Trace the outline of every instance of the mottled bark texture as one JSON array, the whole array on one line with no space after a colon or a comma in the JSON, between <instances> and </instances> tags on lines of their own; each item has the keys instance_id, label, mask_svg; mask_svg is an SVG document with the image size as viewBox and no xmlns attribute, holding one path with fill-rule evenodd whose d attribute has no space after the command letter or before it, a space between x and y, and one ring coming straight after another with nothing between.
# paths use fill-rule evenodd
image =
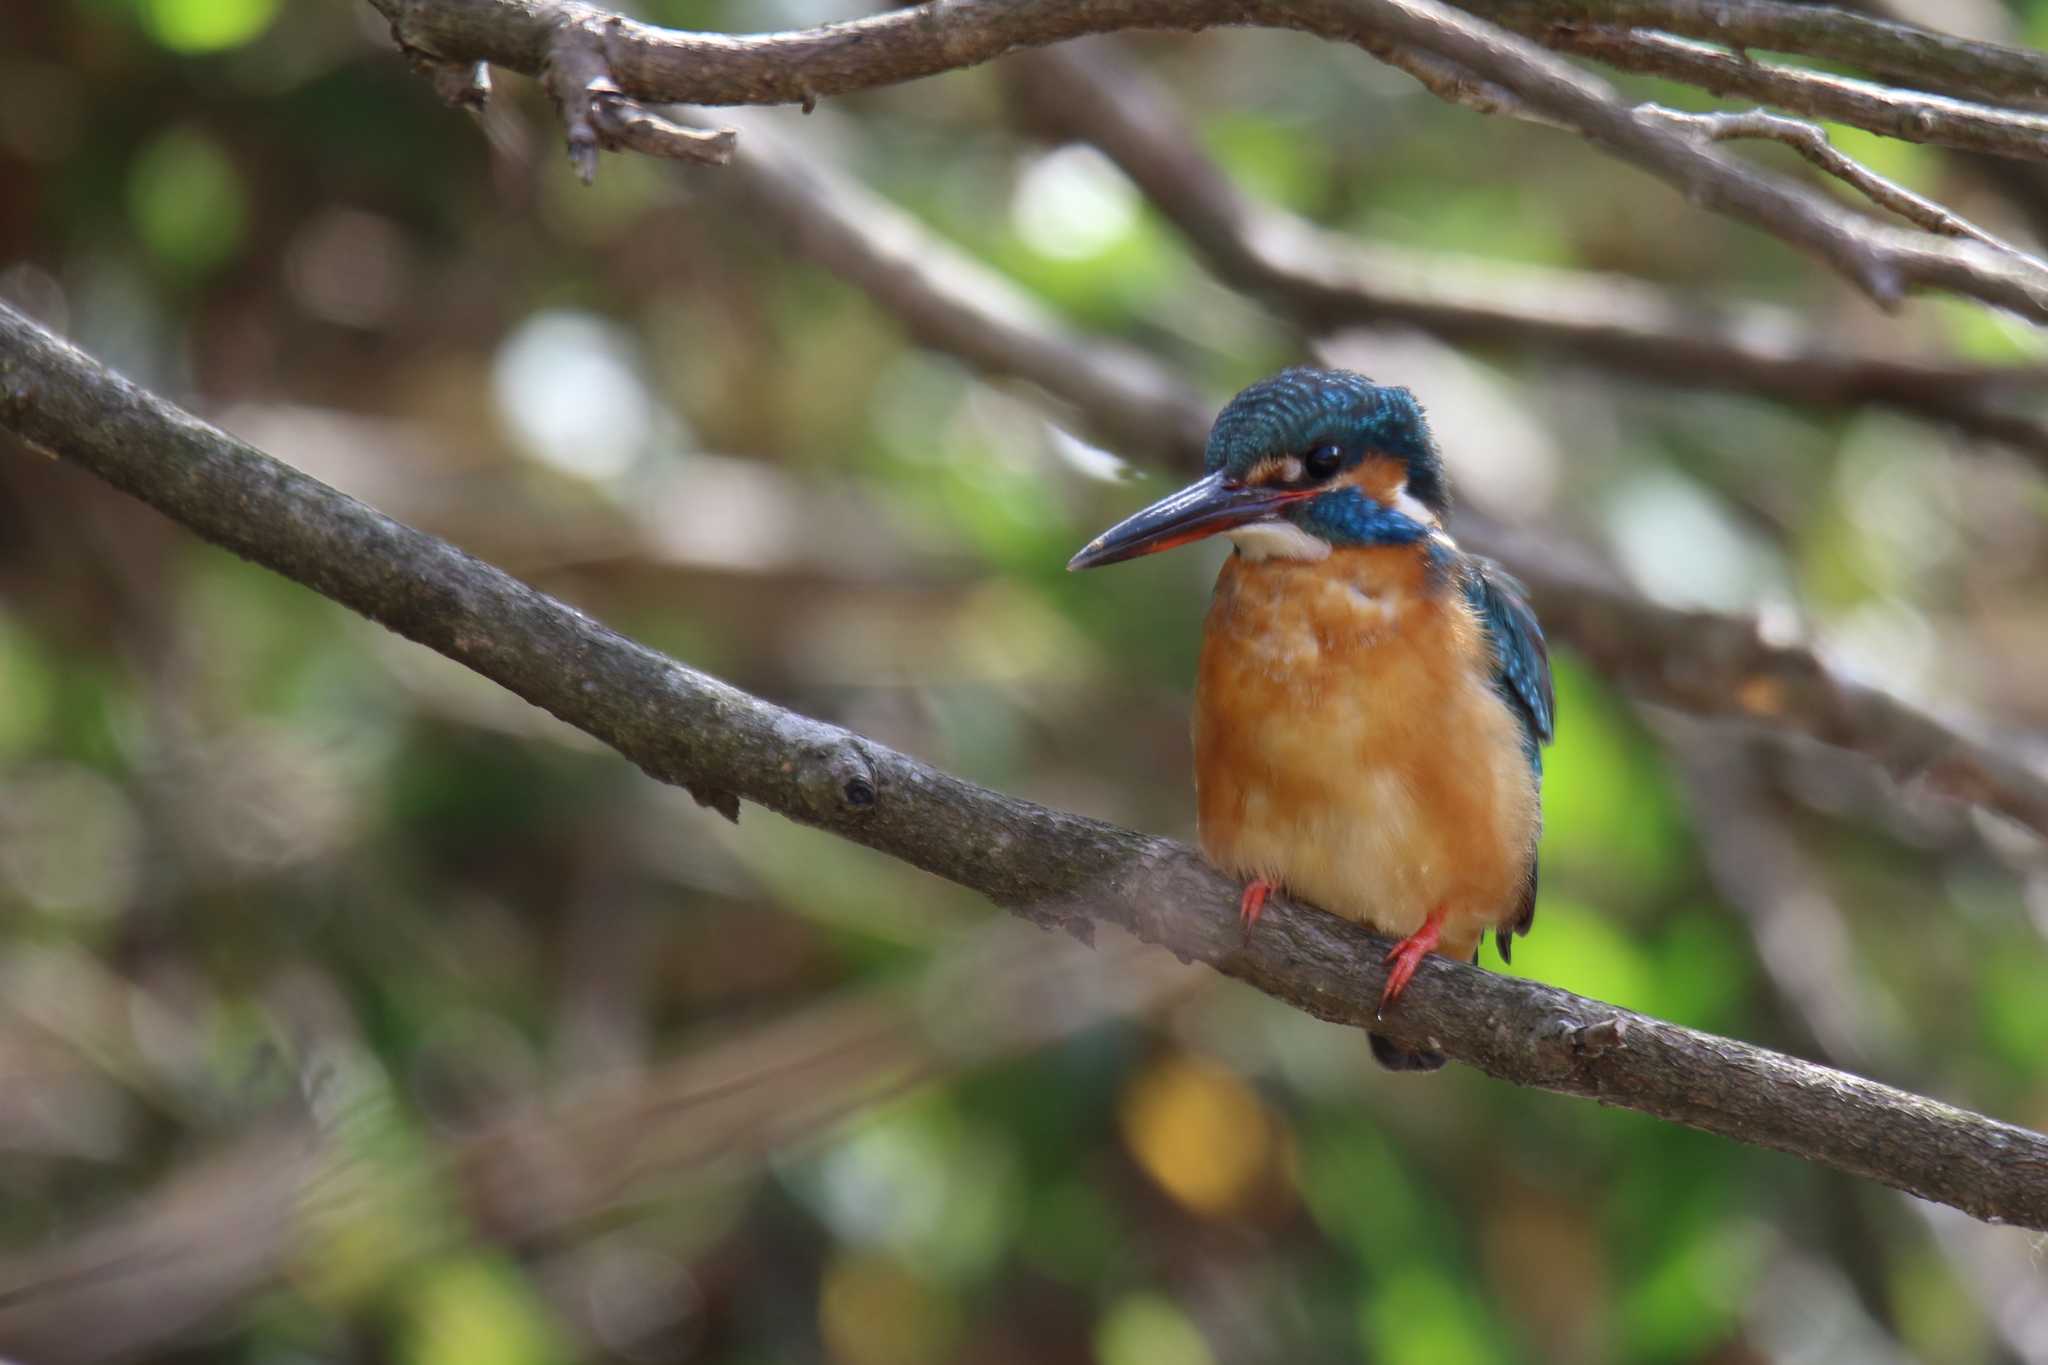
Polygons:
<instances>
[{"instance_id":1,"label":"mottled bark texture","mask_svg":"<svg viewBox=\"0 0 2048 1365\"><path fill-rule=\"evenodd\" d=\"M1085 934L1098 919L1231 975L1324 1020L1379 1030L1406 1047L1437 1050L1504 1080L1597 1099L1819 1162L1991 1219L2048 1231L2048 1137L1837 1071L1520 980L1431 957L1389 1019L1373 1023L1386 943L1327 913L1274 904L1249 945L1240 940L1233 910L1238 888L1182 845L988 791L849 732L752 697L641 645L473 557L289 468L114 374L12 310L0 305L0 427L146 502L194 532L464 664L612 747L652 775L716 800L738 797L877 849L956 882L1037 923Z\"/></svg>"}]
</instances>

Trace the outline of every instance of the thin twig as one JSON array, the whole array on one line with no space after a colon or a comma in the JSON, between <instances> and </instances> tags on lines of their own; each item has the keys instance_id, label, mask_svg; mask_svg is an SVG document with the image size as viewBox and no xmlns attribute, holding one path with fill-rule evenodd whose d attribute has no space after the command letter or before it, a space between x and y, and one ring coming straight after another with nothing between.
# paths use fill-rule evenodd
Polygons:
<instances>
[{"instance_id":1,"label":"thin twig","mask_svg":"<svg viewBox=\"0 0 2048 1365\"><path fill-rule=\"evenodd\" d=\"M623 93L611 77L604 44L605 30L617 22L591 12L566 17L554 30L548 46L542 81L556 102L566 129L570 161L586 186L594 180L599 149L638 151L643 154L720 166L731 159L735 137L731 129L703 130L674 124Z\"/></svg>"},{"instance_id":2,"label":"thin twig","mask_svg":"<svg viewBox=\"0 0 2048 1365\"><path fill-rule=\"evenodd\" d=\"M492 90L488 65L480 62L452 63L427 60L415 64L422 74L426 76L443 102L453 107L481 110L487 103Z\"/></svg>"},{"instance_id":3,"label":"thin twig","mask_svg":"<svg viewBox=\"0 0 2048 1365\"><path fill-rule=\"evenodd\" d=\"M706 165L726 165L733 155L737 137L734 129L703 130L679 124L619 94L607 81L589 86L592 119L602 144L608 150L628 150L655 156Z\"/></svg>"},{"instance_id":4,"label":"thin twig","mask_svg":"<svg viewBox=\"0 0 2048 1365\"><path fill-rule=\"evenodd\" d=\"M1715 142L1748 139L1774 140L1791 147L1819 169L1843 181L1878 205L1932 233L1969 239L2025 259L2039 267L2041 262L1939 204L1862 165L1833 146L1820 126L1763 110L1709 113L1689 113L1646 104L1642 109L1678 127L1688 128Z\"/></svg>"},{"instance_id":5,"label":"thin twig","mask_svg":"<svg viewBox=\"0 0 2048 1365\"><path fill-rule=\"evenodd\" d=\"M1684 191L1694 201L1769 232L1831 264L1882 305L1893 305L1911 288L1978 275L1988 287L1994 275L2002 282L1975 295L2041 321L2048 321L2048 267L1968 243L1933 242L1923 235L1876 225L1847 213L1809 191L1725 159L1704 137L1683 135L1652 114L1624 107L1607 86L1501 30L1431 0L1343 0L1340 10L1400 40L1428 48L1507 88L1536 110L1567 123L1599 146Z\"/></svg>"},{"instance_id":6,"label":"thin twig","mask_svg":"<svg viewBox=\"0 0 2048 1365\"><path fill-rule=\"evenodd\" d=\"M1968 39L1911 24L1873 17L1835 6L1771 0L1458 0L1461 7L1505 24L1569 28L1590 24L1653 29L1723 44L1740 52L1749 49L1800 54L1835 61L1873 74L1896 78L1920 89L1978 97L1993 96L2048 107L2048 55L2033 49Z\"/></svg>"},{"instance_id":7,"label":"thin twig","mask_svg":"<svg viewBox=\"0 0 2048 1365\"><path fill-rule=\"evenodd\" d=\"M1610 153L1665 181L1701 206L1758 227L1835 268L1882 306L1894 306L1914 289L1938 289L1974 297L2035 321L2048 322L2048 270L1973 242L1942 239L1870 222L1804 186L1725 156L1710 142L1631 111L1606 84L1512 33L1433 0L947 0L810 30L745 37L665 31L567 0L375 0L405 47L452 60L482 60L538 75L552 61L564 28L596 34L610 78L627 98L657 103L741 104L797 103L975 65L1017 49L1125 29L1199 30L1226 24L1290 28L1355 45L1380 57L1416 48L1502 92L1515 108L1573 129ZM1473 88L1463 78L1434 83L1453 92ZM572 121L571 149L584 146Z\"/></svg>"},{"instance_id":8,"label":"thin twig","mask_svg":"<svg viewBox=\"0 0 2048 1365\"><path fill-rule=\"evenodd\" d=\"M1903 140L2031 160L2048 159L2048 116L1886 86L1868 81L1769 62L1703 43L1664 34L1597 25L1574 26L1538 23L1516 28L1554 50L1592 58L1613 67L1683 81L1716 94L1735 94L1793 112L1839 122Z\"/></svg>"},{"instance_id":9,"label":"thin twig","mask_svg":"<svg viewBox=\"0 0 2048 1365\"><path fill-rule=\"evenodd\" d=\"M1156 80L1134 62L1116 60L1103 40L1022 53L1003 63L1011 91L1037 133L1090 142L1110 157L1184 236L1221 280L1256 297L1312 334L1353 325L1408 324L1466 345L1566 354L1618 373L1647 376L1672 384L1755 393L1792 402L1887 406L2019 449L2048 468L2048 423L1998 406L1997 397L2048 383L2048 366L2000 367L1896 359L1823 339L1787 310L1673 293L1632 277L1536 268L1406 249L1331 231L1246 198L1200 147Z\"/></svg>"},{"instance_id":10,"label":"thin twig","mask_svg":"<svg viewBox=\"0 0 2048 1365\"><path fill-rule=\"evenodd\" d=\"M660 780L733 795L887 853L966 886L1048 929L1108 923L1251 984L1323 1020L1384 1031L1402 1046L1439 1051L1504 1080L1602 1100L1842 1169L1987 1218L2048 1230L2048 1137L1870 1081L1527 982L1436 958L1425 962L1398 1011L1375 1022L1386 942L1335 916L1280 904L1247 944L1232 912L1239 888L1185 846L988 791L837 727L773 706L640 645L491 567L283 465L113 374L12 310L0 305L0 425L160 510L197 534L305 585L487 677L605 743Z\"/></svg>"}]
</instances>

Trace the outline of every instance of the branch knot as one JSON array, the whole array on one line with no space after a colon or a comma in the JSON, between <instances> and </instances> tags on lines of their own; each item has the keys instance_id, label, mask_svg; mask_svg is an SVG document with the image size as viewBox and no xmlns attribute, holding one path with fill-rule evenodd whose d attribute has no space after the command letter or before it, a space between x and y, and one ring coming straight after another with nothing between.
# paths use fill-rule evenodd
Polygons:
<instances>
[{"instance_id":1,"label":"branch knot","mask_svg":"<svg viewBox=\"0 0 2048 1365\"><path fill-rule=\"evenodd\" d=\"M874 766L863 745L849 734L807 747L796 758L793 773L800 798L813 817L829 822L866 815L876 807L881 797L881 784Z\"/></svg>"}]
</instances>

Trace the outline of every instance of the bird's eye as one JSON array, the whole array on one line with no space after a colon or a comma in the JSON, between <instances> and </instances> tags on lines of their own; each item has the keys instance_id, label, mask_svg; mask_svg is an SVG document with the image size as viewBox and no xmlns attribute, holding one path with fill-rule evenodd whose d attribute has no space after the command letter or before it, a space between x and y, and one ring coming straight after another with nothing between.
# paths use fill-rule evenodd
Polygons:
<instances>
[{"instance_id":1,"label":"bird's eye","mask_svg":"<svg viewBox=\"0 0 2048 1365\"><path fill-rule=\"evenodd\" d=\"M1303 457L1303 467L1310 477L1318 480L1325 479L1336 473L1341 464L1342 456L1341 448L1334 444L1325 444L1312 449Z\"/></svg>"}]
</instances>

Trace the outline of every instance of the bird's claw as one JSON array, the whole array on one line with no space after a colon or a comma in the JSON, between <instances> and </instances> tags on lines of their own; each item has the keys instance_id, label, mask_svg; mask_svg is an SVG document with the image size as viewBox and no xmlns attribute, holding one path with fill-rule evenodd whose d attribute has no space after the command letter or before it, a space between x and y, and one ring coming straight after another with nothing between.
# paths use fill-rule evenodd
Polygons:
<instances>
[{"instance_id":1,"label":"bird's claw","mask_svg":"<svg viewBox=\"0 0 2048 1365\"><path fill-rule=\"evenodd\" d=\"M1274 884L1262 878L1251 881L1245 888L1240 901L1239 911L1243 937L1248 941L1255 926L1261 915L1268 896L1274 888Z\"/></svg>"},{"instance_id":2,"label":"bird's claw","mask_svg":"<svg viewBox=\"0 0 2048 1365\"><path fill-rule=\"evenodd\" d=\"M1440 908L1431 912L1417 931L1393 947L1384 958L1387 976L1376 1012L1375 1020L1383 1020L1386 1011L1397 1001L1412 979L1423 957L1438 947L1440 930L1445 911Z\"/></svg>"}]
</instances>

